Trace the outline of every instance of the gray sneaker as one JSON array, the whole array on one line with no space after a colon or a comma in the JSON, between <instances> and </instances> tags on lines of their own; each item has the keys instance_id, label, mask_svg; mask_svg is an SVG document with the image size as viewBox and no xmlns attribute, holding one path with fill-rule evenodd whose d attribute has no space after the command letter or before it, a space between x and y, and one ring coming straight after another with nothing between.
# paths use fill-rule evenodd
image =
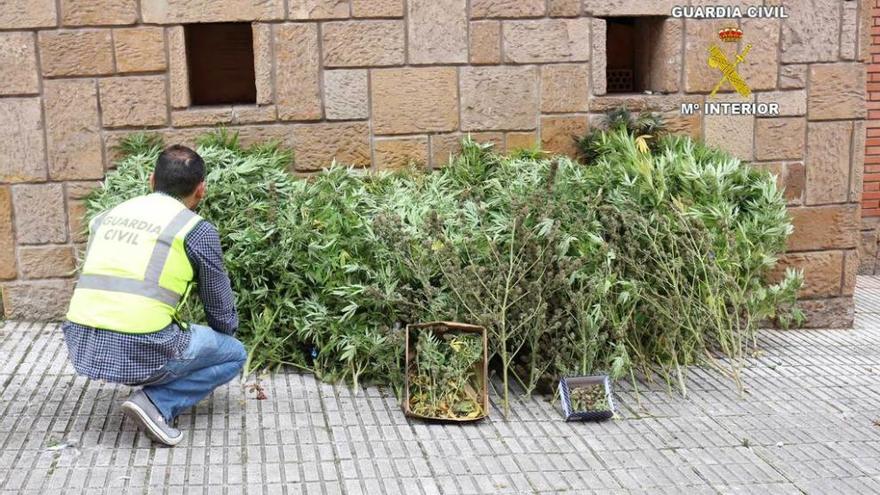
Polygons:
<instances>
[{"instance_id":1,"label":"gray sneaker","mask_svg":"<svg viewBox=\"0 0 880 495\"><path fill-rule=\"evenodd\" d=\"M146 434L150 438L155 441L169 446L173 446L179 443L183 438L183 433L167 424L161 413L151 401L144 391L140 390L133 394L121 405L121 409L124 414L138 425Z\"/></svg>"}]
</instances>

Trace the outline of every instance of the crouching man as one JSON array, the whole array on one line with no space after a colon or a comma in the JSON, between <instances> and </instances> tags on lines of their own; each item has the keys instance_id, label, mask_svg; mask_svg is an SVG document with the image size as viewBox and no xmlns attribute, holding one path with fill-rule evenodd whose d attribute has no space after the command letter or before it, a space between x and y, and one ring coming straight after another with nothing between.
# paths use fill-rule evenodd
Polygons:
<instances>
[{"instance_id":1,"label":"crouching man","mask_svg":"<svg viewBox=\"0 0 880 495\"><path fill-rule=\"evenodd\" d=\"M239 323L229 279L223 265L220 241L216 228L193 211L205 194L205 164L197 153L183 146L170 146L160 154L149 183L154 193L129 200L95 217L91 222L85 261L62 328L72 363L79 374L95 379L142 387L122 404L121 410L155 441L171 446L180 443L184 434L170 425L173 419L240 373L246 358L244 346L233 337ZM178 310L195 281L210 327L185 324L179 320Z\"/></svg>"}]
</instances>

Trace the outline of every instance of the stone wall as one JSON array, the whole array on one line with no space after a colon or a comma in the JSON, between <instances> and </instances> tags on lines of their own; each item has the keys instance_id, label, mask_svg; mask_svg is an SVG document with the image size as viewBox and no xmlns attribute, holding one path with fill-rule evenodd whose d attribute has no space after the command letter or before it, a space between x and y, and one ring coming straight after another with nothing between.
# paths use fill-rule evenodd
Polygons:
<instances>
[{"instance_id":1,"label":"stone wall","mask_svg":"<svg viewBox=\"0 0 880 495\"><path fill-rule=\"evenodd\" d=\"M878 227L880 227L880 32L874 31L870 44L870 58L868 68L867 91L867 104L868 112L866 126L865 166L862 208L862 227L860 249L860 274L878 274ZM871 27L875 30L880 26L880 0L874 0L871 4Z\"/></svg>"},{"instance_id":2,"label":"stone wall","mask_svg":"<svg viewBox=\"0 0 880 495\"><path fill-rule=\"evenodd\" d=\"M670 18L671 6L689 2L621 0L6 0L0 14L0 266L5 315L12 318L58 318L70 294L77 250L82 243L83 198L113 163L112 145L134 129L151 129L173 142L191 143L195 136L220 123L236 129L245 143L272 138L296 149L295 172L313 172L336 160L361 167L394 168L413 160L439 168L464 133L504 150L538 144L550 152L574 153L572 135L584 133L605 111L621 105L662 112L673 130L700 137L779 175L797 228L781 265L807 269L804 305L814 326L850 325L856 268L864 138L865 61L870 31L869 0L767 0L767 4L785 4L789 19L696 20ZM255 105L190 106L183 24L228 21L252 22L257 96ZM753 49L738 70L754 91L752 101L781 103L782 115L772 118L682 115L682 103L703 103L721 76L706 65L707 51L719 28L738 24L746 34L736 49L752 42ZM607 16L665 16L644 29L645 46L638 63L650 68L643 79L653 94L606 95ZM693 5L732 4L736 2L691 0ZM727 92L720 100L737 100Z\"/></svg>"}]
</instances>

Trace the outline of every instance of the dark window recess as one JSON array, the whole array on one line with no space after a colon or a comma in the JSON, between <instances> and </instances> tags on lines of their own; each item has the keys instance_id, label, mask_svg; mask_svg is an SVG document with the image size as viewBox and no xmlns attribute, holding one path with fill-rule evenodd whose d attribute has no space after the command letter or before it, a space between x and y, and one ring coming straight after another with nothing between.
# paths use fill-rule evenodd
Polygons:
<instances>
[{"instance_id":1,"label":"dark window recess","mask_svg":"<svg viewBox=\"0 0 880 495\"><path fill-rule=\"evenodd\" d=\"M190 94L192 105L245 104L255 104L256 94L252 29L250 23L185 24L186 53Z\"/></svg>"},{"instance_id":2,"label":"dark window recess","mask_svg":"<svg viewBox=\"0 0 880 495\"><path fill-rule=\"evenodd\" d=\"M661 60L656 60L659 56L658 52L664 41L664 17L619 17L615 18L606 18L607 26L607 93L637 93L662 90L663 72L668 69Z\"/></svg>"}]
</instances>

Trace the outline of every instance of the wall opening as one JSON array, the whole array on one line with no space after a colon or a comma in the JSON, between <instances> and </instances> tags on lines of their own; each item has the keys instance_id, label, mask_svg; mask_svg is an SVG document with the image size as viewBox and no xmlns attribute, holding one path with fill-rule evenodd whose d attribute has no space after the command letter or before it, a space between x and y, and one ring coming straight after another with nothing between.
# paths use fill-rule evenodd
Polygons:
<instances>
[{"instance_id":1,"label":"wall opening","mask_svg":"<svg viewBox=\"0 0 880 495\"><path fill-rule=\"evenodd\" d=\"M256 92L252 27L250 23L209 23L184 25L190 97L192 105L249 104L256 104Z\"/></svg>"},{"instance_id":2,"label":"wall opening","mask_svg":"<svg viewBox=\"0 0 880 495\"><path fill-rule=\"evenodd\" d=\"M665 71L670 70L659 58L659 49L664 43L664 17L606 17L607 29L607 93L642 93L646 91L656 92L664 90Z\"/></svg>"}]
</instances>

